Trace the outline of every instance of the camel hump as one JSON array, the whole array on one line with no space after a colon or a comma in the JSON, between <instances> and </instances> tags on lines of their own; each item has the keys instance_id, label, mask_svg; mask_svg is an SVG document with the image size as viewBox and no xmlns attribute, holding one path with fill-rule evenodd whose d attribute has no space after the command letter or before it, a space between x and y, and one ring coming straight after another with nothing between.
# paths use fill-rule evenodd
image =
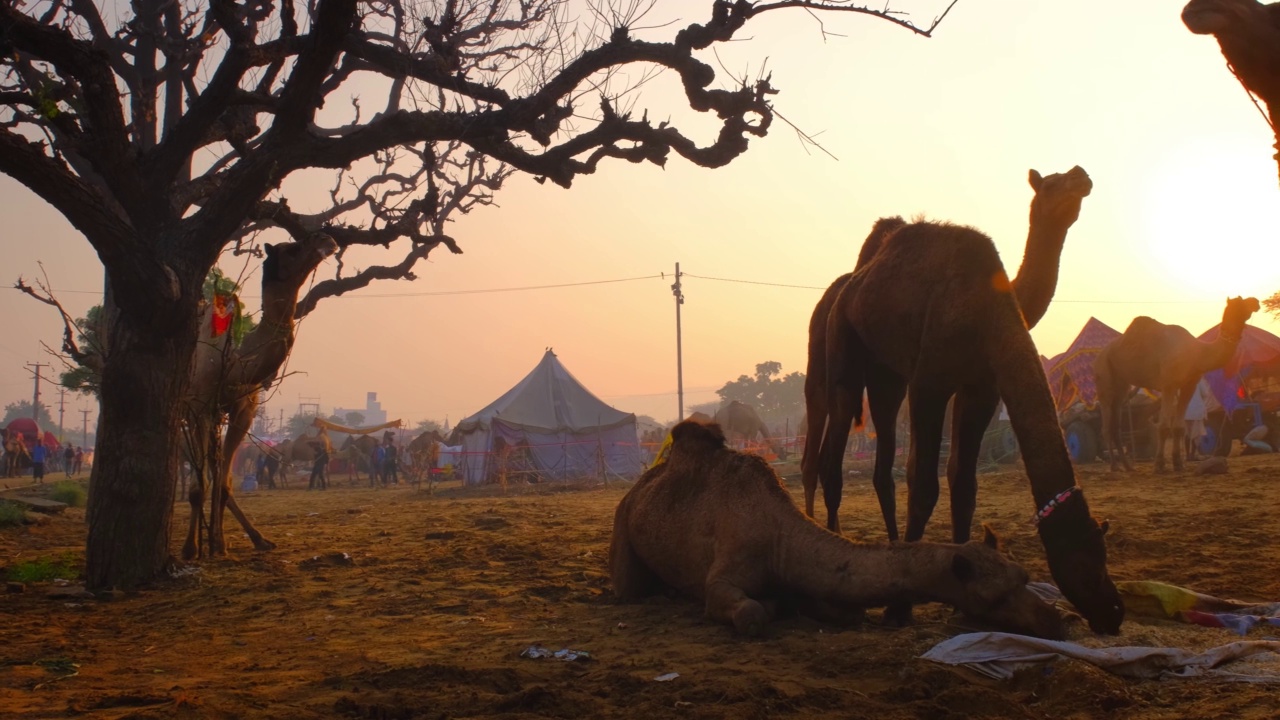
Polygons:
<instances>
[{"instance_id":1,"label":"camel hump","mask_svg":"<svg viewBox=\"0 0 1280 720\"><path fill-rule=\"evenodd\" d=\"M695 420L685 420L673 427L671 433L673 445L689 443L695 443L709 445L713 448L724 448L726 443L724 434L719 424L712 422L706 423Z\"/></svg>"}]
</instances>

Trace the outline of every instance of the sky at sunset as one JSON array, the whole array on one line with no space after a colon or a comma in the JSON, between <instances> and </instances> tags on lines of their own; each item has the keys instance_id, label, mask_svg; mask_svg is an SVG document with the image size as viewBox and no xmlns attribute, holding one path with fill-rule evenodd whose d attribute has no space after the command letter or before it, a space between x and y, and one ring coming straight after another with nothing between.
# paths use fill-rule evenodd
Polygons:
<instances>
[{"instance_id":1,"label":"sky at sunset","mask_svg":"<svg viewBox=\"0 0 1280 720\"><path fill-rule=\"evenodd\" d=\"M465 254L438 251L418 267L416 282L387 282L323 303L302 324L286 377L267 404L271 418L294 415L302 398L319 402L322 411L363 406L366 392L375 392L392 419L456 421L486 405L531 370L549 346L578 379L613 406L666 421L677 417L675 311L670 286L676 261L684 272L683 334L685 406L715 399L714 390L765 361L780 361L784 372L804 371L808 318L823 288L853 265L861 242L876 217L922 215L974 226L992 236L1013 275L1026 240L1030 167L1047 175L1081 165L1095 185L1066 241L1055 300L1032 335L1044 356L1062 352L1091 315L1121 331L1135 315L1149 315L1197 334L1219 322L1227 295L1267 297L1280 288L1280 198L1271 131L1227 68L1213 39L1190 34L1178 18L1185 0L1100 3L960 1L930 40L881 21L852 15L822 15L829 38L804 11L765 13L714 58L721 86L731 83L720 66L754 78L768 59L778 112L819 141L830 155L804 146L782 121L730 166L710 171L673 157L665 168L613 161L567 190L517 175L499 195L497 207L479 209L450 228ZM101 266L88 244L52 208L9 178L0 176L0 208L5 218L5 285L40 274L40 262L67 309L78 316L100 300ZM40 343L58 347L62 325L53 310L11 290L0 294L7 332L0 340L0 401L31 399L32 381L25 362L52 362ZM715 124L692 116L669 75L645 86L636 105L709 143ZM683 24L706 19L710 3L662 1L644 22L648 39L670 39ZM924 25L946 5L936 0L894 0ZM626 281L531 291L473 293L464 291L605 281ZM79 409L93 402L67 394L68 426L79 427ZM1272 316L1258 314L1252 324L1280 333ZM317 204L329 180L316 181Z\"/></svg>"}]
</instances>

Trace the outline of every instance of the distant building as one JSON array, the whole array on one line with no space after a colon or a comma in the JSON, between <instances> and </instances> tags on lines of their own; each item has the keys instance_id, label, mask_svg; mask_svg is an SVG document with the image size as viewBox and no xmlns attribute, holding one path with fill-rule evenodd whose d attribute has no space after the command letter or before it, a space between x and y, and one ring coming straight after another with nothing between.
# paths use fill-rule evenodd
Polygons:
<instances>
[{"instance_id":1,"label":"distant building","mask_svg":"<svg viewBox=\"0 0 1280 720\"><path fill-rule=\"evenodd\" d=\"M377 392L367 392L366 408L335 408L333 415L344 419L348 413L359 413L363 418L362 426L367 426L381 424L387 422L387 415L377 398Z\"/></svg>"}]
</instances>

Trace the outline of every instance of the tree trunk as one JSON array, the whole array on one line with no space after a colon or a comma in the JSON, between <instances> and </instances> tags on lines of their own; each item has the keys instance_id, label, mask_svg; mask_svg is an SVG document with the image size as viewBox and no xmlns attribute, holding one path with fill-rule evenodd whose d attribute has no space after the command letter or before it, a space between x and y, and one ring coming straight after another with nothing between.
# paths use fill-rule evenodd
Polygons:
<instances>
[{"instance_id":1,"label":"tree trunk","mask_svg":"<svg viewBox=\"0 0 1280 720\"><path fill-rule=\"evenodd\" d=\"M185 390L197 334L197 292L181 302L187 312L171 307L162 312L181 312L180 320L168 325L165 332L148 331L146 322L121 311L112 313L107 358L102 372L101 409L88 504L88 536L86 552L86 585L88 589L134 588L157 577L171 564L169 548L175 484L181 461L181 396Z\"/></svg>"}]
</instances>

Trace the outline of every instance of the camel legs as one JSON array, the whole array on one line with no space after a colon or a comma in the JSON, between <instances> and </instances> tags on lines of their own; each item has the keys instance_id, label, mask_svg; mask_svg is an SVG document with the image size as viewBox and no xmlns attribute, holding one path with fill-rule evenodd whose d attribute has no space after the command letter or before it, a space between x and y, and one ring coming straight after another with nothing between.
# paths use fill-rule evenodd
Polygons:
<instances>
[{"instance_id":1,"label":"camel legs","mask_svg":"<svg viewBox=\"0 0 1280 720\"><path fill-rule=\"evenodd\" d=\"M226 555L226 546L222 520L224 510L229 509L252 541L256 550L272 550L277 546L263 537L239 508L232 495L232 471L230 460L235 450L248 434L258 404L255 393L236 402L229 415L222 455L218 464L217 489L215 489L210 522L211 548L214 555Z\"/></svg>"},{"instance_id":2,"label":"camel legs","mask_svg":"<svg viewBox=\"0 0 1280 720\"><path fill-rule=\"evenodd\" d=\"M826 427L821 444L819 473L827 512L827 528L834 533L840 534L838 511L842 500L843 484L843 458L853 420L852 404L847 401L852 394L845 387L838 390L840 399L835 408L829 408Z\"/></svg>"},{"instance_id":3,"label":"camel legs","mask_svg":"<svg viewBox=\"0 0 1280 720\"><path fill-rule=\"evenodd\" d=\"M742 587L742 583L728 573L724 567L718 567L721 563L715 563L709 570L705 590L705 611L707 616L713 620L731 623L739 633L749 636L758 636L763 630L770 618L770 613L761 603L749 597Z\"/></svg>"},{"instance_id":4,"label":"camel legs","mask_svg":"<svg viewBox=\"0 0 1280 720\"><path fill-rule=\"evenodd\" d=\"M999 395L996 386L992 383L965 387L955 395L952 422L952 445L947 469L954 543L961 544L969 541L977 494L977 464L981 445L999 402Z\"/></svg>"},{"instance_id":5,"label":"camel legs","mask_svg":"<svg viewBox=\"0 0 1280 720\"><path fill-rule=\"evenodd\" d=\"M825 398L826 388L818 388L815 393L806 387L806 412L807 434L801 460L802 485L804 489L805 507L806 515L810 518L815 517L815 499L818 482L820 448L827 420L827 411Z\"/></svg>"},{"instance_id":6,"label":"camel legs","mask_svg":"<svg viewBox=\"0 0 1280 720\"><path fill-rule=\"evenodd\" d=\"M870 412L877 436L873 484L890 542L899 540L896 512L896 490L894 485L893 472L896 450L897 417L907 392L907 386L902 377L882 366L873 364L868 370L866 390Z\"/></svg>"},{"instance_id":7,"label":"camel legs","mask_svg":"<svg viewBox=\"0 0 1280 720\"><path fill-rule=\"evenodd\" d=\"M626 601L636 600L654 593L661 587L660 581L650 568L642 562L632 549L627 534L615 523L615 529L613 533L609 559L611 582L616 596L619 600Z\"/></svg>"}]
</instances>

